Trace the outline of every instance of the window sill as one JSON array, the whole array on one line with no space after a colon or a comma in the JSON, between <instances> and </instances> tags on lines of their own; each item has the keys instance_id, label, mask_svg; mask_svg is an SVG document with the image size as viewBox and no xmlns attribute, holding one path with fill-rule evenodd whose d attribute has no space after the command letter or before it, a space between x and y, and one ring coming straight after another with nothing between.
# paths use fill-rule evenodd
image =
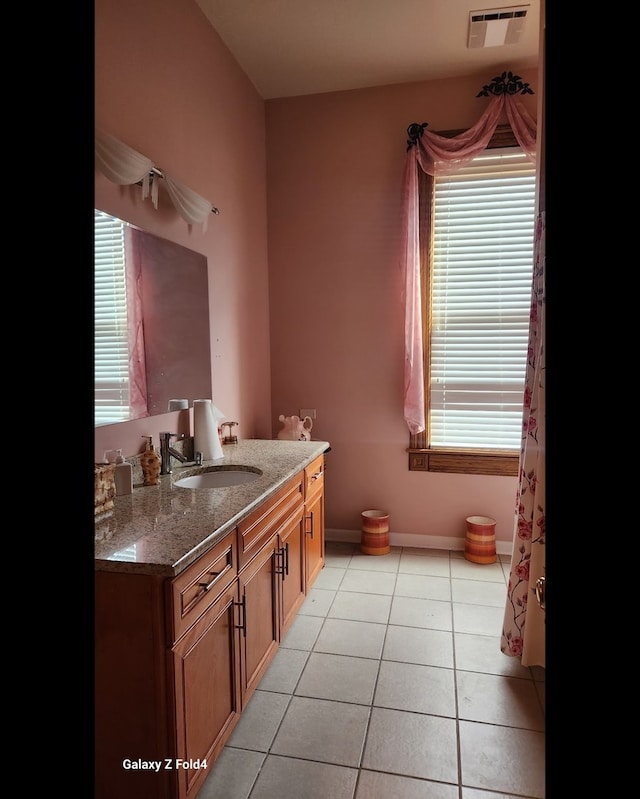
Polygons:
<instances>
[{"instance_id":1,"label":"window sill","mask_svg":"<svg viewBox=\"0 0 640 799\"><path fill-rule=\"evenodd\" d=\"M517 476L519 465L519 453L477 451L471 450L437 450L408 448L409 458L408 466L410 471L418 471L452 473Z\"/></svg>"}]
</instances>

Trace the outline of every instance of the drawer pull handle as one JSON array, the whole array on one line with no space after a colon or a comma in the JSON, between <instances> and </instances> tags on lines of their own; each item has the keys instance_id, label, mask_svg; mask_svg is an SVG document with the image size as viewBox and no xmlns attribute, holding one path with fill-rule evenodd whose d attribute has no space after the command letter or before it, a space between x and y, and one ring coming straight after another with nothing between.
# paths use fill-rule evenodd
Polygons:
<instances>
[{"instance_id":1,"label":"drawer pull handle","mask_svg":"<svg viewBox=\"0 0 640 799\"><path fill-rule=\"evenodd\" d=\"M242 624L233 625L238 629L242 629L243 633L243 637L246 637L246 595L243 595L241 602L237 602L233 601L232 604L238 607L242 607Z\"/></svg>"},{"instance_id":2,"label":"drawer pull handle","mask_svg":"<svg viewBox=\"0 0 640 799\"><path fill-rule=\"evenodd\" d=\"M274 567L274 573L278 575L285 575L285 561L286 555L285 546L275 550L274 553L275 562Z\"/></svg>"},{"instance_id":3,"label":"drawer pull handle","mask_svg":"<svg viewBox=\"0 0 640 799\"><path fill-rule=\"evenodd\" d=\"M305 516L305 521L309 521L309 525L310 529L306 529L304 533L311 535L312 540L314 536L314 516L312 511L308 516Z\"/></svg>"},{"instance_id":4,"label":"drawer pull handle","mask_svg":"<svg viewBox=\"0 0 640 799\"><path fill-rule=\"evenodd\" d=\"M314 481L322 477L323 472L321 471L319 471L311 476L311 480Z\"/></svg>"},{"instance_id":5,"label":"drawer pull handle","mask_svg":"<svg viewBox=\"0 0 640 799\"><path fill-rule=\"evenodd\" d=\"M212 579L207 583L199 583L198 585L203 588L205 592L214 584L217 578L222 572L210 572Z\"/></svg>"}]
</instances>

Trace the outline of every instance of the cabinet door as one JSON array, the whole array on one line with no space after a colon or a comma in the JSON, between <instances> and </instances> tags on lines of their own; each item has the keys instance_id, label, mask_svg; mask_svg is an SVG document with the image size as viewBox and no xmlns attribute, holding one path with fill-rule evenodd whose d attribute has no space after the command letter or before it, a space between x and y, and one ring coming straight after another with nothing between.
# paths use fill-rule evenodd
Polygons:
<instances>
[{"instance_id":1,"label":"cabinet door","mask_svg":"<svg viewBox=\"0 0 640 799\"><path fill-rule=\"evenodd\" d=\"M324 492L313 493L312 498L305 505L305 532L306 564L306 586L307 592L324 565L325 534L324 515Z\"/></svg>"},{"instance_id":2,"label":"cabinet door","mask_svg":"<svg viewBox=\"0 0 640 799\"><path fill-rule=\"evenodd\" d=\"M304 535L304 527L303 510L302 505L295 514L287 522L279 532L278 566L276 568L280 575L280 609L279 618L280 622L279 641L283 638L294 619L305 598Z\"/></svg>"},{"instance_id":3,"label":"cabinet door","mask_svg":"<svg viewBox=\"0 0 640 799\"><path fill-rule=\"evenodd\" d=\"M324 565L325 531L324 508L324 486L325 464L324 455L321 455L305 468L305 540L306 582L306 592L310 588Z\"/></svg>"},{"instance_id":4,"label":"cabinet door","mask_svg":"<svg viewBox=\"0 0 640 799\"><path fill-rule=\"evenodd\" d=\"M238 656L239 626L242 609L237 607L237 582L233 582L171 650L176 700L176 758L189 763L189 768L184 768L177 760L173 765L178 781L178 798L184 799L195 795L208 775L212 765L238 721L241 709L239 660Z\"/></svg>"},{"instance_id":5,"label":"cabinet door","mask_svg":"<svg viewBox=\"0 0 640 799\"><path fill-rule=\"evenodd\" d=\"M244 609L240 639L241 661L242 707L244 707L277 650L278 644L278 621L276 565L281 559L277 556L278 538L275 533L260 551L243 570L239 577L240 600Z\"/></svg>"}]
</instances>

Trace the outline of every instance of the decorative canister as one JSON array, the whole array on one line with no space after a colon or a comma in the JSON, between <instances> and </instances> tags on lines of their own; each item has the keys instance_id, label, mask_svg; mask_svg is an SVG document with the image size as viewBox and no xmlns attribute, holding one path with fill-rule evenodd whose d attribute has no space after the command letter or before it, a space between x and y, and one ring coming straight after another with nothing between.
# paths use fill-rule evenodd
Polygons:
<instances>
[{"instance_id":1,"label":"decorative canister","mask_svg":"<svg viewBox=\"0 0 640 799\"><path fill-rule=\"evenodd\" d=\"M94 514L98 515L114 509L114 500L116 495L115 478L116 463L102 464L96 463L94 468L95 480L95 507Z\"/></svg>"},{"instance_id":2,"label":"decorative canister","mask_svg":"<svg viewBox=\"0 0 640 799\"><path fill-rule=\"evenodd\" d=\"M366 510L361 513L361 549L362 553L372 555L382 555L390 553L389 534L389 515L385 510Z\"/></svg>"},{"instance_id":3,"label":"decorative canister","mask_svg":"<svg viewBox=\"0 0 640 799\"><path fill-rule=\"evenodd\" d=\"M470 516L466 518L466 536L464 553L464 557L469 561L482 564L495 563L496 559L495 531L496 523L495 519L484 516Z\"/></svg>"}]
</instances>

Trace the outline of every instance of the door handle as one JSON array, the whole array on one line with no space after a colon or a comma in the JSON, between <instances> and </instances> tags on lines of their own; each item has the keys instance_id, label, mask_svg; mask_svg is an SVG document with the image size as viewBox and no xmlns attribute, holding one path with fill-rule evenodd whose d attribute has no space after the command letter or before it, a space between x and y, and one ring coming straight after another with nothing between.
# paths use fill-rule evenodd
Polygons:
<instances>
[{"instance_id":1,"label":"door handle","mask_svg":"<svg viewBox=\"0 0 640 799\"><path fill-rule=\"evenodd\" d=\"M545 577L541 576L536 580L535 587L535 593L536 599L540 607L544 612L545 608Z\"/></svg>"}]
</instances>

